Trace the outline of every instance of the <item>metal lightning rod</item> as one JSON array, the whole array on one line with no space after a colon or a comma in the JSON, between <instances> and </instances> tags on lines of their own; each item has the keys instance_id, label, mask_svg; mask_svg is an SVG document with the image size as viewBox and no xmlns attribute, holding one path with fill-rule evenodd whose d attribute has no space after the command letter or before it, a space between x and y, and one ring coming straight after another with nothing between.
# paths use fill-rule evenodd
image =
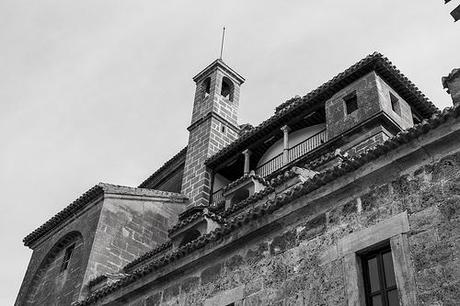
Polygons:
<instances>
[{"instance_id":1,"label":"metal lightning rod","mask_svg":"<svg viewBox=\"0 0 460 306\"><path fill-rule=\"evenodd\" d=\"M223 27L222 38L221 43L220 58L222 60L223 51L224 47L225 33L225 26Z\"/></svg>"}]
</instances>

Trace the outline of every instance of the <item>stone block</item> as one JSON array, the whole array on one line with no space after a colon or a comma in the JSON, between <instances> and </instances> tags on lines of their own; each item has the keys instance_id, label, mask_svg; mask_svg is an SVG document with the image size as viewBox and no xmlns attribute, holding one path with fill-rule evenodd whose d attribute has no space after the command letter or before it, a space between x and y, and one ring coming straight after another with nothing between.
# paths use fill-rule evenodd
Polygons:
<instances>
[{"instance_id":1,"label":"stone block","mask_svg":"<svg viewBox=\"0 0 460 306\"><path fill-rule=\"evenodd\" d=\"M191 291L196 289L199 285L200 278L198 277L189 277L185 279L184 279L181 284L181 292L183 293L187 293Z\"/></svg>"},{"instance_id":2,"label":"stone block","mask_svg":"<svg viewBox=\"0 0 460 306\"><path fill-rule=\"evenodd\" d=\"M294 247L296 244L296 235L297 237L295 230L291 230L286 232L279 236L276 236L272 241L270 245L270 253L271 255L275 255L281 253L290 248Z\"/></svg>"},{"instance_id":3,"label":"stone block","mask_svg":"<svg viewBox=\"0 0 460 306\"><path fill-rule=\"evenodd\" d=\"M161 293L159 292L157 293L156 293L147 297L145 300L145 306L159 306L161 303Z\"/></svg>"},{"instance_id":4,"label":"stone block","mask_svg":"<svg viewBox=\"0 0 460 306\"><path fill-rule=\"evenodd\" d=\"M203 285L207 284L216 280L220 277L222 270L222 264L220 263L215 265L214 265L207 268L201 272L201 284Z\"/></svg>"},{"instance_id":5,"label":"stone block","mask_svg":"<svg viewBox=\"0 0 460 306\"><path fill-rule=\"evenodd\" d=\"M179 284L175 284L171 286L164 289L163 292L163 302L165 302L179 295L180 286Z\"/></svg>"}]
</instances>

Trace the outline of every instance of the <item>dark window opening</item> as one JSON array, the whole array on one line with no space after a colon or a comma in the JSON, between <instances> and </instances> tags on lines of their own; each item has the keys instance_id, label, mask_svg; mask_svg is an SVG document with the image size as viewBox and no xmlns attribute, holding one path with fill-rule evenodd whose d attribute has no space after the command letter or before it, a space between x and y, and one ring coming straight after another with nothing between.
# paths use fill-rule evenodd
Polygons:
<instances>
[{"instance_id":1,"label":"dark window opening","mask_svg":"<svg viewBox=\"0 0 460 306\"><path fill-rule=\"evenodd\" d=\"M206 78L203 82L203 86L204 96L205 97L209 96L211 87L211 78L210 77Z\"/></svg>"},{"instance_id":2,"label":"dark window opening","mask_svg":"<svg viewBox=\"0 0 460 306\"><path fill-rule=\"evenodd\" d=\"M234 195L231 200L231 203L232 205L240 202L248 198L250 194L249 190L247 189L241 189L236 191L235 191Z\"/></svg>"},{"instance_id":3,"label":"dark window opening","mask_svg":"<svg viewBox=\"0 0 460 306\"><path fill-rule=\"evenodd\" d=\"M414 124L418 124L422 122L423 121L419 118L421 117L419 117L413 113L412 112L413 116L412 114L413 122Z\"/></svg>"},{"instance_id":4,"label":"dark window opening","mask_svg":"<svg viewBox=\"0 0 460 306\"><path fill-rule=\"evenodd\" d=\"M227 128L223 125L221 125L221 132L224 133L225 133L226 129Z\"/></svg>"},{"instance_id":5,"label":"dark window opening","mask_svg":"<svg viewBox=\"0 0 460 306\"><path fill-rule=\"evenodd\" d=\"M221 91L221 95L231 101L233 101L233 96L234 86L232 82L229 78L225 77L223 77L222 82Z\"/></svg>"},{"instance_id":6,"label":"dark window opening","mask_svg":"<svg viewBox=\"0 0 460 306\"><path fill-rule=\"evenodd\" d=\"M371 306L400 306L394 271L392 255L390 247L386 245L386 247L373 251L362 256L362 263L364 282L366 301L366 305Z\"/></svg>"},{"instance_id":7,"label":"dark window opening","mask_svg":"<svg viewBox=\"0 0 460 306\"><path fill-rule=\"evenodd\" d=\"M61 272L65 271L68 267L72 253L75 247L75 244L72 245L66 248L63 260L61 265L60 272Z\"/></svg>"},{"instance_id":8,"label":"dark window opening","mask_svg":"<svg viewBox=\"0 0 460 306\"><path fill-rule=\"evenodd\" d=\"M390 97L392 110L400 116L401 116L401 111L399 99L396 97L391 93L390 92Z\"/></svg>"},{"instance_id":9,"label":"dark window opening","mask_svg":"<svg viewBox=\"0 0 460 306\"><path fill-rule=\"evenodd\" d=\"M183 246L188 243L198 238L201 234L198 230L194 229L187 233L181 242L179 246Z\"/></svg>"},{"instance_id":10,"label":"dark window opening","mask_svg":"<svg viewBox=\"0 0 460 306\"><path fill-rule=\"evenodd\" d=\"M345 97L344 97L346 113L348 115L352 113L358 109L358 105L357 96L355 92L352 92L354 93L348 95Z\"/></svg>"}]
</instances>

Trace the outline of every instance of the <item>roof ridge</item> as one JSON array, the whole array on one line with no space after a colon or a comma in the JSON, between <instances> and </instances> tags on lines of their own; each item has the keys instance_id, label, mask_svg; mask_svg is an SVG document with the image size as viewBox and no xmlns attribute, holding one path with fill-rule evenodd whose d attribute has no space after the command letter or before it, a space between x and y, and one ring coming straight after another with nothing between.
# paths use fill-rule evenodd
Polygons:
<instances>
[{"instance_id":1,"label":"roof ridge","mask_svg":"<svg viewBox=\"0 0 460 306\"><path fill-rule=\"evenodd\" d=\"M181 156L184 154L186 154L188 146L186 146L168 160L165 163L146 179L137 187L141 188L145 188L145 186L149 181L160 173L164 170Z\"/></svg>"},{"instance_id":2,"label":"roof ridge","mask_svg":"<svg viewBox=\"0 0 460 306\"><path fill-rule=\"evenodd\" d=\"M29 246L35 241L39 238L45 233L54 228L59 224L77 211L82 207L83 207L90 201L103 194L104 190L99 184L101 183L95 185L89 189L63 209L61 210L48 220L29 234L23 239L24 246Z\"/></svg>"}]
</instances>

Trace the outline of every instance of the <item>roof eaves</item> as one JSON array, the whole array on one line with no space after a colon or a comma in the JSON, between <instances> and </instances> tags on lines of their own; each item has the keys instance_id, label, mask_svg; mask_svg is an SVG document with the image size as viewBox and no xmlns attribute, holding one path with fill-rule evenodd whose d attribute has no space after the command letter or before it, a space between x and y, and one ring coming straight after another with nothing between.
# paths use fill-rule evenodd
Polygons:
<instances>
[{"instance_id":1,"label":"roof eaves","mask_svg":"<svg viewBox=\"0 0 460 306\"><path fill-rule=\"evenodd\" d=\"M141 188L146 188L147 185L157 176L164 171L171 165L182 157L185 157L187 150L187 146L180 151L175 155L167 161L151 175L141 183L138 187Z\"/></svg>"},{"instance_id":2,"label":"roof eaves","mask_svg":"<svg viewBox=\"0 0 460 306\"><path fill-rule=\"evenodd\" d=\"M39 227L25 237L23 240L24 245L30 247L32 244L34 242L50 231L69 218L88 204L93 200L103 195L105 190L101 184L97 184L84 193L78 198Z\"/></svg>"}]
</instances>

